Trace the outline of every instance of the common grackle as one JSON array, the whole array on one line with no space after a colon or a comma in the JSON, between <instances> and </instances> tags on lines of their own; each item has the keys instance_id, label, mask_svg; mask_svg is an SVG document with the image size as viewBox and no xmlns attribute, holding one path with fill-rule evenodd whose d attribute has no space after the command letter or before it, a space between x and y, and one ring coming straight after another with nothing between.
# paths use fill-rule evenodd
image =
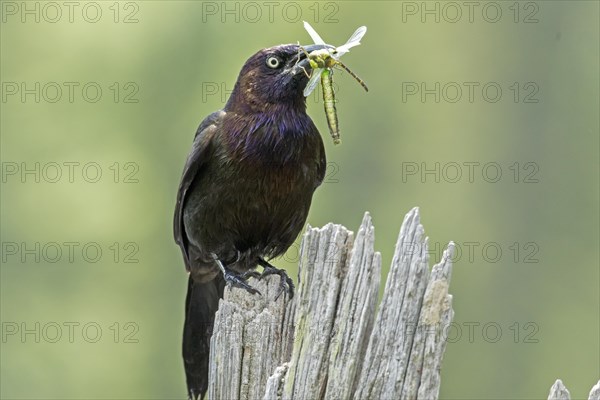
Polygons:
<instances>
[{"instance_id":1,"label":"common grackle","mask_svg":"<svg viewBox=\"0 0 600 400\"><path fill-rule=\"evenodd\" d=\"M305 224L313 193L323 180L326 168L326 158L321 135L308 115L303 90L308 81L307 72L311 67L299 45L281 45L259 51L245 63L225 108L208 116L199 126L186 162L178 191L174 220L174 237L182 252L185 265L189 274L183 340L183 354L189 398L194 399L205 396L208 384L209 345L216 311L226 283L257 293L245 280L259 264L264 268L263 274L277 274L281 276L282 291L285 287L293 294L293 284L284 271L271 266L267 260L283 254L294 241ZM307 52L324 48L324 45L303 46Z\"/></svg>"}]
</instances>

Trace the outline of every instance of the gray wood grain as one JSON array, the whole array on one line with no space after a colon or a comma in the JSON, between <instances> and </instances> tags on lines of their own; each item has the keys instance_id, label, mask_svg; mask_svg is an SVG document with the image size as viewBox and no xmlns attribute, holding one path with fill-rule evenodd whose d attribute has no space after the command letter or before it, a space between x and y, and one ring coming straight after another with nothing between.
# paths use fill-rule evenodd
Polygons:
<instances>
[{"instance_id":1,"label":"gray wood grain","mask_svg":"<svg viewBox=\"0 0 600 400\"><path fill-rule=\"evenodd\" d=\"M570 393L561 380L557 379L550 389L548 400L570 400ZM600 400L600 379L591 389L588 396L588 400Z\"/></svg>"},{"instance_id":2,"label":"gray wood grain","mask_svg":"<svg viewBox=\"0 0 600 400\"><path fill-rule=\"evenodd\" d=\"M588 400L600 400L600 379L592 388L590 391L588 398Z\"/></svg>"},{"instance_id":3,"label":"gray wood grain","mask_svg":"<svg viewBox=\"0 0 600 400\"><path fill-rule=\"evenodd\" d=\"M300 254L298 286L292 301L283 296L276 302L271 301L279 284L279 277L271 276L260 282L249 281L264 294L255 296L238 289L228 290L219 307L215 322L215 332L211 340L211 357L209 399L262 399L266 400L418 398L435 399L439 394L441 365L446 342L446 332L453 318L452 297L448 292L452 267L451 259L454 247L451 243L440 261L430 272L427 244L417 207L407 214L401 228L381 303L377 306L381 277L381 255L375 251L375 234L370 215L366 213L356 235L340 225L329 224L321 228L308 228L303 237Z\"/></svg>"},{"instance_id":4,"label":"gray wood grain","mask_svg":"<svg viewBox=\"0 0 600 400\"><path fill-rule=\"evenodd\" d=\"M548 400L570 400L570 394L568 390L560 379L557 379L550 389L550 394L549 392Z\"/></svg>"}]
</instances>

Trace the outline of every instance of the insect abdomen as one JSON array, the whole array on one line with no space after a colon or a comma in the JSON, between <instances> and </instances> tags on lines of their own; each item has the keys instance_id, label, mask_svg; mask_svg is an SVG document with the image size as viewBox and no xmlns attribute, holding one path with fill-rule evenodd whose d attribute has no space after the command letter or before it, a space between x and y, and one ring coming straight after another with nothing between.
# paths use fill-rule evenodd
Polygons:
<instances>
[{"instance_id":1,"label":"insect abdomen","mask_svg":"<svg viewBox=\"0 0 600 400\"><path fill-rule=\"evenodd\" d=\"M336 145L341 143L340 135L338 127L337 110L336 111L335 101L336 103L333 87L332 71L326 68L322 73L321 80L323 91L324 108L327 119L330 132L334 142Z\"/></svg>"}]
</instances>

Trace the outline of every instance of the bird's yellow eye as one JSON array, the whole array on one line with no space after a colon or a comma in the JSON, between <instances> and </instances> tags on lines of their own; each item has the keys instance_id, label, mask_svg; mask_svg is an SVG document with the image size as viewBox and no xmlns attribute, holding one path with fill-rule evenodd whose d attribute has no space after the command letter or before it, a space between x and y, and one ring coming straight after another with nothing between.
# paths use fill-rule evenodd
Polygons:
<instances>
[{"instance_id":1,"label":"bird's yellow eye","mask_svg":"<svg viewBox=\"0 0 600 400\"><path fill-rule=\"evenodd\" d=\"M270 68L275 69L281 67L283 63L282 64L282 60L278 57L274 56L269 56L266 61L266 65Z\"/></svg>"}]
</instances>

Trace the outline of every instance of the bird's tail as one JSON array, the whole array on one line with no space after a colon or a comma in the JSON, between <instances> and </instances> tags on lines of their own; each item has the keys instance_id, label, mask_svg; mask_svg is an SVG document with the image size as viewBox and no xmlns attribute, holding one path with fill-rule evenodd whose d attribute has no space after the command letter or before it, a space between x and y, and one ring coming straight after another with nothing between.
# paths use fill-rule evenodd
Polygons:
<instances>
[{"instance_id":1,"label":"bird's tail","mask_svg":"<svg viewBox=\"0 0 600 400\"><path fill-rule=\"evenodd\" d=\"M183 337L183 357L189 398L194 400L203 398L208 388L208 376L210 345L210 339L212 335L215 314L217 310L219 300L223 295L224 279L219 275L211 281L200 283L194 281L190 274L185 307L185 319Z\"/></svg>"}]
</instances>

